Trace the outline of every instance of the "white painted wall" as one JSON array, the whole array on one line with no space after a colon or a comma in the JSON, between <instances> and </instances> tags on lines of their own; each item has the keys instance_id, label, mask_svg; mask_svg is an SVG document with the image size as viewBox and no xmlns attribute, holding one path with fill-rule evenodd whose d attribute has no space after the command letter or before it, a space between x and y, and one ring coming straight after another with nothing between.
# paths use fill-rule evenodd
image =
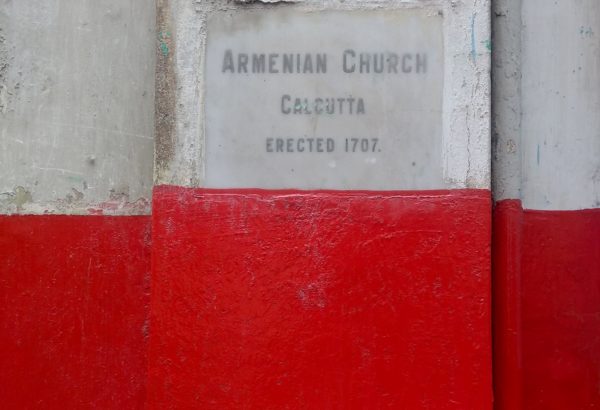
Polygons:
<instances>
[{"instance_id":1,"label":"white painted wall","mask_svg":"<svg viewBox=\"0 0 600 410\"><path fill-rule=\"evenodd\" d=\"M600 208L600 3L596 0L500 0L495 4L507 6L508 15L496 13L494 45L495 49L494 80L494 134L496 141L494 155L494 194L496 200L512 198L522 199L524 208L546 210L567 210Z\"/></svg>"},{"instance_id":2,"label":"white painted wall","mask_svg":"<svg viewBox=\"0 0 600 410\"><path fill-rule=\"evenodd\" d=\"M112 214L141 214L150 212L152 180L154 95L155 0L0 0L0 213L87 213L91 210Z\"/></svg>"},{"instance_id":3,"label":"white painted wall","mask_svg":"<svg viewBox=\"0 0 600 410\"><path fill-rule=\"evenodd\" d=\"M523 113L522 122L523 202L525 207L533 209L576 209L600 207L600 2L596 0L558 0L551 2L540 0L523 1L522 104Z\"/></svg>"}]
</instances>

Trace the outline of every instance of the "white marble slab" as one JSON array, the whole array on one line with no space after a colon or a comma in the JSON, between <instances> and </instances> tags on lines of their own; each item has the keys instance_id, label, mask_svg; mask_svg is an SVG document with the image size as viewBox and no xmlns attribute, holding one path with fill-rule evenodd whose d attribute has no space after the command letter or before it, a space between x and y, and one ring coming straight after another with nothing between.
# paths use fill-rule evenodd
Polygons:
<instances>
[{"instance_id":1,"label":"white marble slab","mask_svg":"<svg viewBox=\"0 0 600 410\"><path fill-rule=\"evenodd\" d=\"M443 19L437 11L428 9L306 12L296 10L274 9L216 12L209 18L205 67L205 186L223 188L373 189L425 189L443 187L442 154L443 48Z\"/></svg>"}]
</instances>

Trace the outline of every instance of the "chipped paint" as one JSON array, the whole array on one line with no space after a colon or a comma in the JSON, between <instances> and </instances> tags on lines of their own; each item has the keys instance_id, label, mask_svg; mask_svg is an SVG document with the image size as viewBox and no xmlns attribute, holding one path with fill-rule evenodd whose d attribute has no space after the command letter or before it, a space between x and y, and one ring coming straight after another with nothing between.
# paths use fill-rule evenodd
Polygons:
<instances>
[{"instance_id":1,"label":"chipped paint","mask_svg":"<svg viewBox=\"0 0 600 410\"><path fill-rule=\"evenodd\" d=\"M169 47L168 42L171 37L171 35L169 31L161 31L158 36L159 42L159 47L163 57L167 57L169 53Z\"/></svg>"},{"instance_id":2,"label":"chipped paint","mask_svg":"<svg viewBox=\"0 0 600 410\"><path fill-rule=\"evenodd\" d=\"M581 26L580 29L580 34L582 38L590 38L594 36L594 32L592 28L593 27L588 26L588 27Z\"/></svg>"},{"instance_id":3,"label":"chipped paint","mask_svg":"<svg viewBox=\"0 0 600 410\"><path fill-rule=\"evenodd\" d=\"M30 191L21 186L19 186L14 189L11 200L12 204L16 205L17 212L20 212L25 204L33 201L32 195Z\"/></svg>"},{"instance_id":4,"label":"chipped paint","mask_svg":"<svg viewBox=\"0 0 600 410\"><path fill-rule=\"evenodd\" d=\"M481 44L483 44L487 51L492 52L492 44L491 40L488 39L481 42Z\"/></svg>"}]
</instances>

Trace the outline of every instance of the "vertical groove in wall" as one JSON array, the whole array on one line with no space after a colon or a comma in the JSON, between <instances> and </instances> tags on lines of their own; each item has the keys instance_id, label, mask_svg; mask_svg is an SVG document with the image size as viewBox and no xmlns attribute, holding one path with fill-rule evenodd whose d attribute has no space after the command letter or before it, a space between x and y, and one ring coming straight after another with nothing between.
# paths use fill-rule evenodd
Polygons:
<instances>
[{"instance_id":1,"label":"vertical groove in wall","mask_svg":"<svg viewBox=\"0 0 600 410\"><path fill-rule=\"evenodd\" d=\"M164 179L174 154L175 123L176 81L174 66L176 42L174 40L174 32L175 26L171 24L171 17L169 0L156 0L156 30L157 40L156 57L155 124L155 152L154 181L160 181Z\"/></svg>"},{"instance_id":2,"label":"vertical groove in wall","mask_svg":"<svg viewBox=\"0 0 600 410\"><path fill-rule=\"evenodd\" d=\"M521 285L521 258L523 243L523 210L519 200L506 200L496 204L493 215L492 256L493 320L493 350L494 408L498 410L520 410L522 406L522 366L522 347L521 302L522 298Z\"/></svg>"},{"instance_id":3,"label":"vertical groove in wall","mask_svg":"<svg viewBox=\"0 0 600 410\"><path fill-rule=\"evenodd\" d=\"M498 0L493 2L492 25L493 50L492 55L492 188L495 201L505 199L518 199L522 196L520 192L521 178L521 29L522 25L521 10L521 0Z\"/></svg>"},{"instance_id":4,"label":"vertical groove in wall","mask_svg":"<svg viewBox=\"0 0 600 410\"><path fill-rule=\"evenodd\" d=\"M495 201L503 201L496 204L494 211L493 234L493 309L494 393L496 410L518 410L522 408L521 278L522 218L523 213L520 201L521 193L521 112L521 0L495 0L492 7L492 37L493 41L492 64L492 190Z\"/></svg>"}]
</instances>

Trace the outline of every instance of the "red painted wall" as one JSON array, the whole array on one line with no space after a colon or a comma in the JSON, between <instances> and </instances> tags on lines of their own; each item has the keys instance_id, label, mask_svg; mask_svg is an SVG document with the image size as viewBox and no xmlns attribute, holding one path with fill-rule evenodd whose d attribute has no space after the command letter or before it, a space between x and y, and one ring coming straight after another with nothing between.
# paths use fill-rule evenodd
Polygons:
<instances>
[{"instance_id":1,"label":"red painted wall","mask_svg":"<svg viewBox=\"0 0 600 410\"><path fill-rule=\"evenodd\" d=\"M150 391L145 392L150 249L150 217L2 216L0 222L0 394L3 408L142 408L147 392L151 407L256 408L306 407L478 409L490 407L489 318L489 203L487 191L469 191L372 193L213 191L159 187L155 199L153 337L150 355ZM519 201L501 201L494 215L496 404L498 409L590 409L600 407L600 210L551 212L522 210Z\"/></svg>"},{"instance_id":2,"label":"red painted wall","mask_svg":"<svg viewBox=\"0 0 600 410\"><path fill-rule=\"evenodd\" d=\"M521 303L522 299L521 280L523 237L522 233L523 225L523 211L519 200L506 200L496 204L493 213L493 237L492 248L493 252L492 269L493 307L493 346L494 406L495 410L522 410L522 403L523 372L522 365L522 336Z\"/></svg>"},{"instance_id":3,"label":"red painted wall","mask_svg":"<svg viewBox=\"0 0 600 410\"><path fill-rule=\"evenodd\" d=\"M146 354L148 331L149 276L150 268L150 217L62 216L0 216L0 407L4 409L129 409L142 408L145 400Z\"/></svg>"},{"instance_id":4,"label":"red painted wall","mask_svg":"<svg viewBox=\"0 0 600 410\"><path fill-rule=\"evenodd\" d=\"M216 191L158 186L155 190L153 207L152 332L149 354L149 408L257 409L320 408L491 409L490 251L491 196L488 191L458 191L374 193L239 191Z\"/></svg>"},{"instance_id":5,"label":"red painted wall","mask_svg":"<svg viewBox=\"0 0 600 410\"><path fill-rule=\"evenodd\" d=\"M524 408L536 410L591 409L600 408L600 209L592 210L555 212L525 211L523 234L524 238L522 278L522 293Z\"/></svg>"},{"instance_id":6,"label":"red painted wall","mask_svg":"<svg viewBox=\"0 0 600 410\"><path fill-rule=\"evenodd\" d=\"M495 251L495 277L503 275L506 279L502 287L495 282L496 315L494 324L497 343L495 347L496 395L504 405L496 407L500 409L555 410L600 408L600 209L576 211L542 211L522 210L517 200L499 203L495 211L495 226L498 233L503 221L509 221L504 227L504 240L497 243L496 250L503 246L507 249L502 255ZM507 382L513 389L506 389ZM506 373L498 373L503 367Z\"/></svg>"}]
</instances>

